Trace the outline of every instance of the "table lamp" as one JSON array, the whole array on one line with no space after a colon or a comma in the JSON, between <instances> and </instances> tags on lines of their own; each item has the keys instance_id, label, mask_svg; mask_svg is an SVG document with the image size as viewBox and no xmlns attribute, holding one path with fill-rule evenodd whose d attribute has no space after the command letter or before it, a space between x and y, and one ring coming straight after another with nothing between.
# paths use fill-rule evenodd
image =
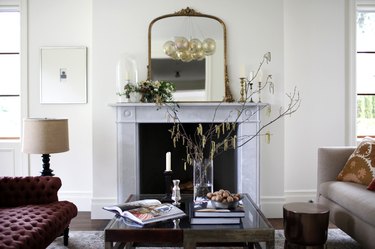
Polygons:
<instances>
[{"instance_id":1,"label":"table lamp","mask_svg":"<svg viewBox=\"0 0 375 249\"><path fill-rule=\"evenodd\" d=\"M26 153L33 154L42 154L43 170L41 173L42 176L53 176L52 171L54 171L50 169L50 154L55 153L65 152L69 150L68 122L68 119L50 119L32 118L24 119L23 133L22 144L22 151Z\"/></svg>"}]
</instances>

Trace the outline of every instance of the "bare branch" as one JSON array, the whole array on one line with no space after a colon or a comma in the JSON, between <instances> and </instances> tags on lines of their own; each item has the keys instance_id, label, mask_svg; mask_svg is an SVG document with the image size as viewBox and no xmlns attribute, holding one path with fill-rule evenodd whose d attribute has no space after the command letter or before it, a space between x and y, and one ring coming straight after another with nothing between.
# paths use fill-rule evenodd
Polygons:
<instances>
[{"instance_id":1,"label":"bare branch","mask_svg":"<svg viewBox=\"0 0 375 249\"><path fill-rule=\"evenodd\" d=\"M263 85L259 84L257 89L248 94L245 101L241 102L239 107L235 110L230 112L222 123L215 122L219 108L222 106L223 102L221 102L216 106L212 120L209 126L204 131L202 124L198 124L196 129L192 134L188 134L185 129L183 124L179 118L178 113L180 106L176 103L166 104L168 116L173 122L173 127L170 131L174 146L179 143L185 146L187 155L186 162L192 165L194 160L202 160L205 158L213 158L230 149L235 149L243 146L258 136L263 136L262 131L267 127L288 115L291 115L299 109L301 102L300 95L296 88L290 93L285 94L288 100L285 108L281 108L276 116L266 123L262 125L254 134L245 134L238 138L236 132L238 126L245 122L248 122L254 115L258 115L265 108L270 109L270 104L258 105L257 110L249 115L245 115L246 110L251 107L250 103L254 94L259 94L268 86L270 93L274 93L274 84L272 81L272 75L268 75ZM246 93L250 89L251 85L257 77L264 63L269 63L271 59L271 53L267 52L263 57L256 72L254 77L246 81Z\"/></svg>"}]
</instances>

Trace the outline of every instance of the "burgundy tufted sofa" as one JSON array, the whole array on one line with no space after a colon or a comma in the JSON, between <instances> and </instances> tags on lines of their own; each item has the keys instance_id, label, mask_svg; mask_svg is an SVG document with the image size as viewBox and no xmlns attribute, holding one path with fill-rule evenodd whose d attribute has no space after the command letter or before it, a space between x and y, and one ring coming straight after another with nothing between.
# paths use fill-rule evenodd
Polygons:
<instances>
[{"instance_id":1,"label":"burgundy tufted sofa","mask_svg":"<svg viewBox=\"0 0 375 249\"><path fill-rule=\"evenodd\" d=\"M33 177L30 176L26 177L0 177L0 249L34 249L45 248L58 236L64 235L64 245L68 245L68 238L69 226L71 219L77 215L77 208L73 203L66 201L58 201L57 193L62 184L59 177L41 176Z\"/></svg>"}]
</instances>

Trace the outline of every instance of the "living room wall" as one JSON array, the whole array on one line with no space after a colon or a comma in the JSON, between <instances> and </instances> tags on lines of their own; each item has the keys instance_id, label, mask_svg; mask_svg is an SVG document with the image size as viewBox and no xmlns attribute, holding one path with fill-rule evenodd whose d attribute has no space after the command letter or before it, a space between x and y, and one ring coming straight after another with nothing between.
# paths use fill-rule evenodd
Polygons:
<instances>
[{"instance_id":1,"label":"living room wall","mask_svg":"<svg viewBox=\"0 0 375 249\"><path fill-rule=\"evenodd\" d=\"M40 104L40 47L51 47L84 46L88 47L88 63L89 67L88 76L88 90L92 85L90 68L91 34L91 0L86 0L74 1L76 0L56 1L34 0L32 1L22 1L22 12L27 15L28 44L27 49L27 88L22 88L22 100L28 99L26 106L29 117L68 118L69 122L70 151L51 155L51 166L54 174L62 179L63 185L59 193L61 199L68 199L76 203L80 210L91 210L93 164L92 145L92 104L91 93L89 89L87 104ZM42 161L40 155L31 155L28 170L23 174L40 175Z\"/></svg>"},{"instance_id":2,"label":"living room wall","mask_svg":"<svg viewBox=\"0 0 375 249\"><path fill-rule=\"evenodd\" d=\"M349 11L354 10L355 1L307 1L289 0L285 2L284 23L285 45L285 87L289 89L297 82L303 98L301 109L297 115L286 119L285 142L285 196L290 200L309 195L315 198L316 182L317 148L325 146L337 146L348 145L355 141L354 137L349 137L350 131L350 111L348 107L352 104L349 96L350 82L349 59L350 55L349 48L351 39L349 31Z\"/></svg>"},{"instance_id":3,"label":"living room wall","mask_svg":"<svg viewBox=\"0 0 375 249\"><path fill-rule=\"evenodd\" d=\"M81 210L92 210L92 218L111 217L100 207L116 202L116 139L115 110L108 105L117 101L115 93L115 70L117 61L122 53L132 54L137 61L140 81L146 78L147 52L147 30L149 22L155 17L182 9L188 6L202 12L220 17L226 24L228 32L228 65L232 91L237 99L239 95L239 85L238 75L242 64L253 71L266 51L272 51L272 61L265 69L267 73L272 73L277 93L262 100L272 103L274 114L285 101L284 92L292 91L295 85L300 90L303 100L300 110L294 115L272 126L269 130L273 134L269 145L262 137L261 151L261 206L268 217L280 217L282 203L292 200L308 200L314 198L316 179L316 151L319 146L345 145L346 114L345 103L347 82L345 77L346 57L346 31L345 22L348 0L317 1L301 0L238 0L234 2L221 0L187 0L182 2L173 0L84 0L78 1L34 0L28 2L29 48L28 104L29 116L68 117L70 124L71 151L52 155L52 167L64 182L60 197L74 200ZM88 103L77 105L39 105L39 49L44 46L79 46L88 46ZM37 175L40 168L40 157L31 155L30 166L30 175Z\"/></svg>"}]
</instances>

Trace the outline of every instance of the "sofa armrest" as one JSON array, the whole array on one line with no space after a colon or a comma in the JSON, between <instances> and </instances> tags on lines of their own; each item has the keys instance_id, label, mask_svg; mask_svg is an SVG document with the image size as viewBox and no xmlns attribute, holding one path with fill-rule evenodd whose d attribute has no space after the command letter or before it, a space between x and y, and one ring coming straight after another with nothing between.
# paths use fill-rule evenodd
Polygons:
<instances>
[{"instance_id":1,"label":"sofa armrest","mask_svg":"<svg viewBox=\"0 0 375 249\"><path fill-rule=\"evenodd\" d=\"M58 197L57 193L62 185L60 178L56 177L46 176L27 176L25 177L0 177L0 207L14 207L23 205L36 204L45 204L54 202L58 201Z\"/></svg>"},{"instance_id":2,"label":"sofa armrest","mask_svg":"<svg viewBox=\"0 0 375 249\"><path fill-rule=\"evenodd\" d=\"M318 148L318 152L317 183L318 190L321 183L329 181L334 181L339 173L343 168L348 159L355 149L356 147L347 146L345 147L326 147Z\"/></svg>"}]
</instances>

